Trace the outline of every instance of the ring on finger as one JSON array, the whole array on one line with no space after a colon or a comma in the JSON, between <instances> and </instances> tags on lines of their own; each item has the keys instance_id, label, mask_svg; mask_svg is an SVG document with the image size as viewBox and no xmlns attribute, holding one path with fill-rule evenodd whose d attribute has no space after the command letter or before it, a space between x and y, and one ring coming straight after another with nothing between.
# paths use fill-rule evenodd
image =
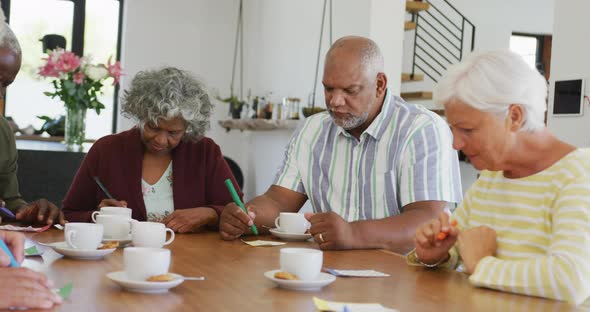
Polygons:
<instances>
[{"instance_id":1,"label":"ring on finger","mask_svg":"<svg viewBox=\"0 0 590 312\"><path fill-rule=\"evenodd\" d=\"M321 242L322 243L326 242L325 241L322 234L324 233L320 233L318 237L319 237L319 239Z\"/></svg>"}]
</instances>

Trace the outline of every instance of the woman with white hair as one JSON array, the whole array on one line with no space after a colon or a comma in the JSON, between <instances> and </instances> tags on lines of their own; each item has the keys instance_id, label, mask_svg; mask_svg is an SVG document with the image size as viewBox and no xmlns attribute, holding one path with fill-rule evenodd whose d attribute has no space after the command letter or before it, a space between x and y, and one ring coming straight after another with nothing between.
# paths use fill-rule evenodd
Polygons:
<instances>
[{"instance_id":1,"label":"woman with white hair","mask_svg":"<svg viewBox=\"0 0 590 312\"><path fill-rule=\"evenodd\" d=\"M216 228L222 208L232 200L223 181L230 179L237 184L217 144L203 135L210 125L209 118L213 107L204 86L187 72L170 66L160 70L142 71L135 76L123 98L122 111L137 121L137 126L121 133L104 137L94 143L84 160L63 202L63 210L67 221L90 222L92 212L104 206L128 207L132 209L132 217L137 220L161 222L176 232L191 232L205 226ZM109 197L99 186L99 180L114 199Z\"/></svg>"},{"instance_id":2,"label":"woman with white hair","mask_svg":"<svg viewBox=\"0 0 590 312\"><path fill-rule=\"evenodd\" d=\"M436 88L434 94L435 102L443 105L454 136L453 148L462 150L476 168L482 171L480 177L467 192L462 203L450 217L445 213L418 228L415 237L415 251L408 255L408 263L424 266L454 268L461 264L473 285L515 293L561 300L579 304L590 296L590 154L558 139L548 131L543 122L546 105L547 83L541 75L525 63L520 56L508 51L494 51L474 55L464 62L452 67Z\"/></svg>"}]
</instances>

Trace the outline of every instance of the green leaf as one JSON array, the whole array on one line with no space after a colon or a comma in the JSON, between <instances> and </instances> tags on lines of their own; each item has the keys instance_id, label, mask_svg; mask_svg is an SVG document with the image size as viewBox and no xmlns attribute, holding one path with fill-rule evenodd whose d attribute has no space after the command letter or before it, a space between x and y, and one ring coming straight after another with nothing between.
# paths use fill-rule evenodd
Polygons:
<instances>
[{"instance_id":1,"label":"green leaf","mask_svg":"<svg viewBox=\"0 0 590 312\"><path fill-rule=\"evenodd\" d=\"M55 93L49 92L44 92L44 95L52 97L56 96L55 95Z\"/></svg>"},{"instance_id":2,"label":"green leaf","mask_svg":"<svg viewBox=\"0 0 590 312\"><path fill-rule=\"evenodd\" d=\"M64 88L65 89L67 90L67 94L71 96L72 96L75 94L76 90L76 85L74 82L67 80L65 80L63 84Z\"/></svg>"},{"instance_id":3,"label":"green leaf","mask_svg":"<svg viewBox=\"0 0 590 312\"><path fill-rule=\"evenodd\" d=\"M51 117L47 116L35 116L39 119L43 120L47 122L48 121L52 121L53 119Z\"/></svg>"}]
</instances>

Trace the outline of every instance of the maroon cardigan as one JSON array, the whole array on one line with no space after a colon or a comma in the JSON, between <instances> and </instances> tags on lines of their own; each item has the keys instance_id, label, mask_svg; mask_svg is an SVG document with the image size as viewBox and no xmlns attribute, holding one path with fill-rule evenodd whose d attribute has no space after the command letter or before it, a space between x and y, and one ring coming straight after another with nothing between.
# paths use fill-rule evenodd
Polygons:
<instances>
[{"instance_id":1,"label":"maroon cardigan","mask_svg":"<svg viewBox=\"0 0 590 312\"><path fill-rule=\"evenodd\" d=\"M91 222L91 213L96 210L99 204L106 196L92 178L96 175L115 199L127 201L128 207L132 209L132 217L137 220L145 221L147 217L141 186L144 147L141 140L139 129L134 128L118 134L106 136L94 143L81 165L63 202L63 210L66 220L73 222ZM175 210L199 207L210 207L220 214L224 206L233 201L224 183L226 179L231 178L241 198L242 194L228 166L223 157L219 147L212 139L204 137L197 142L183 141L172 151L173 167L173 198Z\"/></svg>"}]
</instances>

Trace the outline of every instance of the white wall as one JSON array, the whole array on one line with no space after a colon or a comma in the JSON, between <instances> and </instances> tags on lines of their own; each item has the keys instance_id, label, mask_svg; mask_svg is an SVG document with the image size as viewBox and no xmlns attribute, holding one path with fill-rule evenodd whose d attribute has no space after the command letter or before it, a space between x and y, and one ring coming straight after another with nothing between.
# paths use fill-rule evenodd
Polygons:
<instances>
[{"instance_id":1,"label":"white wall","mask_svg":"<svg viewBox=\"0 0 590 312\"><path fill-rule=\"evenodd\" d=\"M130 0L125 2L122 64L126 75L122 80L122 89L127 88L132 77L140 70L168 65L190 70L223 96L228 96L231 77L233 48L238 7L238 0L178 0L170 1L148 0ZM246 0L244 4L244 92L251 88L253 95L264 95L273 91L272 100L277 101L286 96L301 97L306 104L308 95L312 92L318 46L323 1L313 0ZM403 24L404 0L374 0L368 1L338 0L333 3L333 40L345 35L359 35L371 37L380 45L385 56L387 73L391 77L399 77L401 72L401 50L403 38ZM221 102L215 110L209 135L221 146L223 153L237 161L245 172L246 179L245 198L250 198L268 188L282 159L284 146L290 137L291 131L280 131L269 133L232 131L227 133L216 122L227 117L227 106ZM320 106L324 106L323 91L321 84L323 57L329 46L328 25L326 21L316 99ZM127 129L133 125L130 121L119 118L118 131ZM399 79L390 79L390 88L397 93L400 87Z\"/></svg>"},{"instance_id":2,"label":"white wall","mask_svg":"<svg viewBox=\"0 0 590 312\"><path fill-rule=\"evenodd\" d=\"M556 117L551 114L553 105L554 87L556 80L576 78L584 78L586 83L585 90L586 96L590 93L588 85L590 81L590 43L587 38L587 34L590 27L590 20L587 15L590 10L590 2L586 0L572 0L568 1L556 1L555 8L555 19L552 46L548 125L549 129L561 139L579 147L590 147L590 107L586 101L584 105L584 115L576 117Z\"/></svg>"}]
</instances>

